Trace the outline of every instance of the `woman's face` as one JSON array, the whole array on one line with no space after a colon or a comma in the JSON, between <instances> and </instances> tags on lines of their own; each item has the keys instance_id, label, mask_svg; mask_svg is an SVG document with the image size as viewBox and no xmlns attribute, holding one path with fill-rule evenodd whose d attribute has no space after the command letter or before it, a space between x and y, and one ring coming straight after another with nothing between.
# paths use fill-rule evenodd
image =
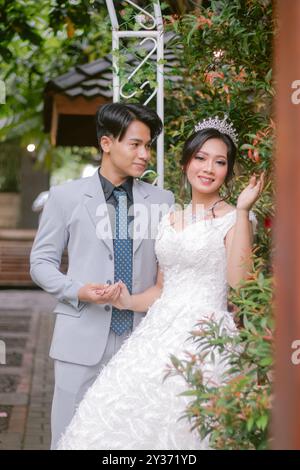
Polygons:
<instances>
[{"instance_id":1,"label":"woman's face","mask_svg":"<svg viewBox=\"0 0 300 470\"><path fill-rule=\"evenodd\" d=\"M209 139L199 148L191 159L187 167L186 172L187 177L193 189L199 192L210 194L218 191L224 182L228 171L227 148L226 144L221 139L215 138Z\"/></svg>"}]
</instances>

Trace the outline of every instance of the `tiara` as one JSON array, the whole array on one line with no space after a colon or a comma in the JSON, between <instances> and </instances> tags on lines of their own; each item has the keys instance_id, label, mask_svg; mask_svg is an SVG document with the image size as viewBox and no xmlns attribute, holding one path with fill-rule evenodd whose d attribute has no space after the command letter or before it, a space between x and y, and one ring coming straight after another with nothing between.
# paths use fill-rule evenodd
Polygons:
<instances>
[{"instance_id":1,"label":"tiara","mask_svg":"<svg viewBox=\"0 0 300 470\"><path fill-rule=\"evenodd\" d=\"M230 121L227 121L228 116L229 115L225 114L223 120L220 120L218 116L201 121L194 128L195 132L197 132L203 129L213 128L218 130L220 132L227 135L232 139L233 143L237 146L238 140L238 136L237 132Z\"/></svg>"}]
</instances>

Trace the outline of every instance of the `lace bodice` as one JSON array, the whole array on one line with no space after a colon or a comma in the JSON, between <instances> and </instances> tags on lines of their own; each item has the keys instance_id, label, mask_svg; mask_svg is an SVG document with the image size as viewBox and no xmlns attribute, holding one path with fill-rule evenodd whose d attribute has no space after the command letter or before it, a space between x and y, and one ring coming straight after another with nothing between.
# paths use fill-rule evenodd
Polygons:
<instances>
[{"instance_id":1,"label":"lace bodice","mask_svg":"<svg viewBox=\"0 0 300 470\"><path fill-rule=\"evenodd\" d=\"M202 220L186 226L183 230L178 232L170 223L169 213L164 216L159 226L155 248L158 261L164 276L163 296L174 296L174 292L181 292L182 297L198 299L201 304L210 306L215 308L226 309L227 303L227 289L225 236L235 223L236 219L236 210L232 210L223 216L207 220ZM255 231L256 221L254 213L250 212L249 219L253 222Z\"/></svg>"}]
</instances>

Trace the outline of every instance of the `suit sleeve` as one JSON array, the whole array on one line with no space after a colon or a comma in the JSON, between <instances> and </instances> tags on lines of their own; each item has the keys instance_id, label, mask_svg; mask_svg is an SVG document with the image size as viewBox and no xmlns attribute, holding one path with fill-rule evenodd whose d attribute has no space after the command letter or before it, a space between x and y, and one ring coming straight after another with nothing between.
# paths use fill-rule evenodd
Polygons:
<instances>
[{"instance_id":1,"label":"suit sleeve","mask_svg":"<svg viewBox=\"0 0 300 470\"><path fill-rule=\"evenodd\" d=\"M68 243L69 235L64 214L62 208L62 201L59 200L59 193L56 188L50 188L49 197L44 207L39 226L32 248L30 258L30 273L33 281L39 286L47 292L53 295L61 302L72 305L75 310L74 317L86 304L78 300L78 291L83 285L83 283L60 272L60 266L63 252Z\"/></svg>"}]
</instances>

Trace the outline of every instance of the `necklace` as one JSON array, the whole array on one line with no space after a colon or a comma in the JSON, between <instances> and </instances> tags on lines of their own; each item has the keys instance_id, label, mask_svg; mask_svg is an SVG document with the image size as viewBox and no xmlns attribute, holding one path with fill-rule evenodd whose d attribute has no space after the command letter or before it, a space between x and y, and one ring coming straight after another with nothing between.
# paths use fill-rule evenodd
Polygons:
<instances>
[{"instance_id":1,"label":"necklace","mask_svg":"<svg viewBox=\"0 0 300 470\"><path fill-rule=\"evenodd\" d=\"M214 209L216 205L225 200L222 198L213 203L212 205L205 209L202 209L200 212L203 217L201 218L205 218L205 216L209 214L211 210L211 212L214 219L215 217ZM199 218L199 214L196 213L196 214L192 212L192 204L191 206L191 217L192 223L195 223Z\"/></svg>"}]
</instances>

